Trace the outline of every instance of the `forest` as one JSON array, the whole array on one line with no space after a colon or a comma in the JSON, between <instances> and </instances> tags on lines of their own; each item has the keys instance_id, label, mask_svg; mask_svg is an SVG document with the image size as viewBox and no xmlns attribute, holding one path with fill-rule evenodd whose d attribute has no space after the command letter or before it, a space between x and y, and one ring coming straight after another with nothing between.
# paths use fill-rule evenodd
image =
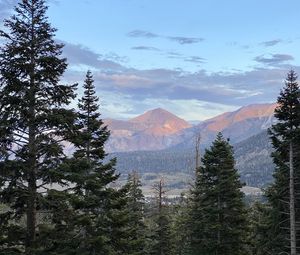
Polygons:
<instances>
[{"instance_id":1,"label":"forest","mask_svg":"<svg viewBox=\"0 0 300 255\"><path fill-rule=\"evenodd\" d=\"M55 40L56 29L52 27L47 17L47 5L45 0L22 0L17 4L13 15L4 22L4 28L0 33L1 40L0 53L0 255L77 255L118 255L245 255L286 254L295 255L300 253L300 89L295 70L288 70L282 89L279 93L275 113L277 121L267 132L273 148L274 173L272 183L264 189L264 199L246 203L245 196L241 190L243 184L235 167L233 147L225 136L219 133L210 147L205 150L194 172L194 178L187 193L175 199L168 198L165 180L160 180L152 187L156 197L149 199L142 194L140 178L136 172L129 172L126 184L120 187L114 185L120 176L116 170L117 158L108 158L104 146L110 134L101 117L101 110L92 71L87 70L86 75L78 84L61 84L61 79L68 66L67 60L61 56L65 46ZM64 147L71 143L75 150L67 154Z\"/></svg>"}]
</instances>

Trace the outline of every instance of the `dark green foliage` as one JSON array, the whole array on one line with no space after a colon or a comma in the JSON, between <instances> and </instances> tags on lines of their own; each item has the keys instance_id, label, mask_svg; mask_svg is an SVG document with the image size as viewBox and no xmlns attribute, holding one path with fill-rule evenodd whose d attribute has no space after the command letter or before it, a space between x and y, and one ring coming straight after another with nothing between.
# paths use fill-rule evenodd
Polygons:
<instances>
[{"instance_id":1,"label":"dark green foliage","mask_svg":"<svg viewBox=\"0 0 300 255\"><path fill-rule=\"evenodd\" d=\"M234 161L232 148L226 140L222 136L222 134L219 134L210 149L206 151L202 160L203 166L198 169L197 179L191 195L191 207L189 223L191 234L190 240L191 244L191 254L208 255L222 254L235 255L246 254L245 249L245 231L247 227L246 220L246 213L245 206L243 202L243 195L240 189L242 186L239 180L239 176L234 166Z\"/></svg>"},{"instance_id":2,"label":"dark green foliage","mask_svg":"<svg viewBox=\"0 0 300 255\"><path fill-rule=\"evenodd\" d=\"M189 203L190 201L182 194L178 203L172 206L172 210L171 215L172 215L171 226L171 233L172 233L171 237L173 245L174 250L174 254L179 255L183 255L188 254L189 242L189 233L190 231L188 223L189 215L190 204Z\"/></svg>"},{"instance_id":3,"label":"dark green foliage","mask_svg":"<svg viewBox=\"0 0 300 255\"><path fill-rule=\"evenodd\" d=\"M171 220L169 214L169 209L166 203L165 196L167 191L165 188L165 184L162 178L154 187L154 189L156 196L156 207L153 216L153 225L150 234L150 238L151 242L149 250L151 255L169 255L173 254L172 238L171 227Z\"/></svg>"},{"instance_id":4,"label":"dark green foliage","mask_svg":"<svg viewBox=\"0 0 300 255\"><path fill-rule=\"evenodd\" d=\"M41 223L39 211L49 203L42 192L47 190L51 184L57 185L62 183L62 177L59 171L62 164L65 160L62 142L67 140L73 125L74 115L73 111L65 108L75 96L75 85L60 85L59 80L67 67L66 60L60 57L63 45L55 43L54 39L55 29L51 28L46 16L47 7L44 0L22 0L15 9L15 15L4 22L5 31L0 32L1 37L5 42L0 49L0 183L0 203L4 203L9 207L7 211L1 214L0 226L1 230L0 247L2 254L17 254L25 252L32 255L37 248L40 227Z\"/></svg>"},{"instance_id":5,"label":"dark green foliage","mask_svg":"<svg viewBox=\"0 0 300 255\"><path fill-rule=\"evenodd\" d=\"M116 157L118 160L115 168L120 172L127 173L132 169L137 169L141 174L148 173L193 173L195 165L195 154L194 149L185 149L177 150L168 149L160 151L144 151L112 153L110 157ZM266 131L264 131L256 135L234 145L234 149L236 162L236 168L238 169L242 182L246 182L246 185L260 188L269 185L273 180L272 176L274 169L274 165L271 158L272 146ZM184 188L188 188L186 184ZM176 188L181 188L177 186Z\"/></svg>"},{"instance_id":6,"label":"dark green foliage","mask_svg":"<svg viewBox=\"0 0 300 255\"><path fill-rule=\"evenodd\" d=\"M278 106L275 111L275 116L278 120L278 123L274 124L269 131L271 136L273 146L275 150L272 155L276 167L274 175L275 182L267 191L266 195L272 209L269 215L271 239L270 250L271 254L277 254L281 252L289 252L290 227L289 212L290 212L289 205L289 148L290 142L292 142L294 152L295 184L295 189L296 199L295 203L296 209L296 222L300 223L300 201L299 197L300 191L300 123L300 90L297 81L297 74L292 70L288 73L285 85L278 98ZM300 234L298 228L297 240L300 240ZM296 246L300 247L300 242L298 241Z\"/></svg>"},{"instance_id":7,"label":"dark green foliage","mask_svg":"<svg viewBox=\"0 0 300 255\"><path fill-rule=\"evenodd\" d=\"M272 233L269 228L270 224L270 219L269 215L271 211L269 205L258 202L255 202L249 209L248 217L249 221L249 227L248 246L249 254L258 255L263 255L268 254L272 249Z\"/></svg>"},{"instance_id":8,"label":"dark green foliage","mask_svg":"<svg viewBox=\"0 0 300 255\"><path fill-rule=\"evenodd\" d=\"M77 149L75 153L75 157L80 158L85 158L89 161L93 161L97 162L104 159L105 155L104 144L107 140L109 136L109 132L106 126L103 125L103 122L100 118L99 107L98 103L99 99L95 94L95 90L94 81L92 75L89 70L86 75L84 86L84 95L79 101L78 107L79 109L78 128L80 129L80 133L77 135L73 141Z\"/></svg>"},{"instance_id":9,"label":"dark green foliage","mask_svg":"<svg viewBox=\"0 0 300 255\"><path fill-rule=\"evenodd\" d=\"M54 249L59 254L65 254L66 248L70 254L79 254L83 255L88 254L126 254L126 241L127 235L124 231L127 223L127 216L124 209L126 205L126 189L115 190L110 185L119 178L115 173L114 165L116 160L111 160L107 163L103 163L105 156L104 145L109 136L109 132L100 118L98 101L98 97L95 96L95 89L91 72L87 72L86 79L84 85L84 95L79 101L78 107L79 111L76 123L77 130L71 138L75 151L72 158L69 159L64 172L70 188L65 191L70 211L65 219L64 211L57 217L60 222L66 222L65 227L57 224L55 226L57 232L64 233L66 240L62 237L53 243L49 250ZM56 213L61 212L62 206L58 206Z\"/></svg>"},{"instance_id":10,"label":"dark green foliage","mask_svg":"<svg viewBox=\"0 0 300 255\"><path fill-rule=\"evenodd\" d=\"M126 254L135 255L139 255L146 254L145 246L146 244L146 233L147 231L144 220L145 215L144 214L144 210L145 205L144 196L141 189L141 183L138 176L136 172L132 172L134 173L129 174L127 183L125 187L127 190L127 199L126 212L128 219L127 226L126 230L127 240L126 244L127 248Z\"/></svg>"}]
</instances>

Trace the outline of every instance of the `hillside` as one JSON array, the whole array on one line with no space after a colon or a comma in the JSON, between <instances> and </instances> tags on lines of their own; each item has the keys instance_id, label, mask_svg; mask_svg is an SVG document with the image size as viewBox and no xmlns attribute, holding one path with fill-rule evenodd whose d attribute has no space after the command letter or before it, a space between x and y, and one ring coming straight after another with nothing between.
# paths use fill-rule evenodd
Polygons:
<instances>
[{"instance_id":1,"label":"hillside","mask_svg":"<svg viewBox=\"0 0 300 255\"><path fill-rule=\"evenodd\" d=\"M218 132L222 132L224 136L230 138L232 144L240 142L250 137L262 132L271 126L275 121L273 114L277 104L256 104L243 107L233 112L228 112L202 122L190 129L187 129L183 131L185 138L183 142L179 144L174 146L174 149L179 148L194 148L194 138L195 134L201 134L201 143L206 146L210 144L214 139Z\"/></svg>"},{"instance_id":2,"label":"hillside","mask_svg":"<svg viewBox=\"0 0 300 255\"><path fill-rule=\"evenodd\" d=\"M202 122L200 124L193 126L186 121L163 109L159 108L149 111L141 115L129 120L115 120L111 119L103 120L111 131L111 136L106 146L107 152L151 151L162 150L169 148L182 150L182 148L190 149L194 147L194 136L201 133L201 143L206 146L211 143L215 136L219 132L223 132L224 136L229 137L233 143L237 143L261 132L271 126L274 121L273 112L277 104L257 104L243 107L233 112L228 112Z\"/></svg>"},{"instance_id":3,"label":"hillside","mask_svg":"<svg viewBox=\"0 0 300 255\"><path fill-rule=\"evenodd\" d=\"M167 148L183 141L180 132L184 129L190 128L191 124L169 112L161 108L157 108L127 121L113 120L112 119L104 120L105 123L111 131L111 136L107 144L106 148L108 152L123 151L152 150L159 150Z\"/></svg>"},{"instance_id":4,"label":"hillside","mask_svg":"<svg viewBox=\"0 0 300 255\"><path fill-rule=\"evenodd\" d=\"M140 151L124 153L114 153L109 156L113 157L117 157L117 170L121 173L127 173L133 170L139 171L142 175L152 173L156 174L167 173L174 175L179 174L183 174L192 175L194 170L195 163L193 150L185 148L181 150L170 150L170 149L159 151ZM239 171L241 178L248 186L259 187L263 187L272 181L273 164L270 155L272 148L266 130L241 142L234 145L235 156L236 160L236 166Z\"/></svg>"}]
</instances>

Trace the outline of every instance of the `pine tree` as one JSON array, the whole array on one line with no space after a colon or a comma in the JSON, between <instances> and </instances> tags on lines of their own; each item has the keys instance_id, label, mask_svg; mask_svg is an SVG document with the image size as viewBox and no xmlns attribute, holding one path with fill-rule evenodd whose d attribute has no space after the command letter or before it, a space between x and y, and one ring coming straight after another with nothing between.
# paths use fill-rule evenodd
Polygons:
<instances>
[{"instance_id":1,"label":"pine tree","mask_svg":"<svg viewBox=\"0 0 300 255\"><path fill-rule=\"evenodd\" d=\"M182 193L179 201L178 204L173 205L171 225L171 233L172 233L171 237L174 248L174 254L179 255L183 255L188 254L189 246L189 231L190 233L189 224L189 211L190 207L189 202L191 201L187 198Z\"/></svg>"},{"instance_id":2,"label":"pine tree","mask_svg":"<svg viewBox=\"0 0 300 255\"><path fill-rule=\"evenodd\" d=\"M125 209L127 201L126 198L126 188L116 190L111 185L119 178L115 171L115 159L104 162L106 155L104 148L105 143L109 137L109 132L100 117L99 108L99 99L96 94L93 77L89 70L86 75L84 86L84 95L79 100L78 106L79 110L76 122L76 131L71 138L75 151L73 155L69 160L65 170L66 177L70 187L66 191L70 211L67 220L62 213L56 217L66 222L65 227L57 225L59 231L68 237L59 236L59 238L51 236L50 239L56 240L47 250L55 250L57 254L65 254L66 248L70 254L78 254L82 255L97 254L125 254L126 248L126 225L128 221ZM57 212L61 211L58 207Z\"/></svg>"},{"instance_id":3,"label":"pine tree","mask_svg":"<svg viewBox=\"0 0 300 255\"><path fill-rule=\"evenodd\" d=\"M103 121L100 119L99 106L99 98L95 95L96 93L95 89L94 82L91 71L87 71L84 87L84 93L83 97L79 101L78 106L79 110L78 127L80 128L80 132L74 141L76 148L75 158L83 158L87 160L87 162L91 164L91 170L92 168L92 162L98 162L103 160L106 155L104 148L104 144L108 139L110 134L106 126L103 125ZM111 169L111 175L112 177L115 170ZM112 182L115 178L115 177L111 179ZM87 173L91 172L89 170Z\"/></svg>"},{"instance_id":4,"label":"pine tree","mask_svg":"<svg viewBox=\"0 0 300 255\"><path fill-rule=\"evenodd\" d=\"M270 218L269 216L270 212L270 208L267 204L259 202L255 202L249 209L248 217L249 223L249 227L248 244L249 254L256 255L262 255L269 254L272 249L270 244L270 240L272 240L272 234L269 227L270 225Z\"/></svg>"},{"instance_id":5,"label":"pine tree","mask_svg":"<svg viewBox=\"0 0 300 255\"><path fill-rule=\"evenodd\" d=\"M142 255L146 254L145 248L146 236L146 228L144 220L144 207L145 199L141 189L141 183L138 175L135 171L128 175L128 180L125 188L127 189L127 205L126 207L128 218L126 233L128 237L127 244L127 254L134 255Z\"/></svg>"},{"instance_id":6,"label":"pine tree","mask_svg":"<svg viewBox=\"0 0 300 255\"><path fill-rule=\"evenodd\" d=\"M235 255L245 254L245 242L244 235L246 227L246 213L245 206L243 202L243 193L239 190L242 186L239 180L239 176L234 166L234 160L232 148L229 144L223 137L220 132L209 150L206 150L205 154L202 160L203 166L199 168L194 189L192 190L191 205L192 209L190 213L189 225L191 232L191 254L216 255L216 254L229 255Z\"/></svg>"},{"instance_id":7,"label":"pine tree","mask_svg":"<svg viewBox=\"0 0 300 255\"><path fill-rule=\"evenodd\" d=\"M4 22L5 31L0 31L0 36L5 42L0 49L0 165L1 177L0 202L7 205L8 209L0 215L0 246L1 254L17 254L25 251L29 254L33 254L33 250L38 246L37 238L39 229L39 210L45 202L43 195L48 188L50 184L61 184L61 177L58 171L65 158L63 150L62 141L66 140L69 132L73 127L74 112L65 108L75 96L75 85L60 85L59 80L67 66L66 59L60 57L63 45L54 42L55 31L49 23L46 15L47 7L44 0L23 0L15 7L15 14L9 19ZM25 224L21 223L25 220Z\"/></svg>"},{"instance_id":8,"label":"pine tree","mask_svg":"<svg viewBox=\"0 0 300 255\"><path fill-rule=\"evenodd\" d=\"M300 184L299 180L300 174L300 89L297 80L297 75L292 69L288 74L285 83L285 87L281 92L277 100L278 106L275 110L275 116L278 121L269 131L275 151L272 155L276 167L274 175L275 182L267 191L267 197L272 208L271 217L272 223L270 227L273 234L272 241L272 254L284 252L295 255L300 246L300 232L297 226L300 222L300 200L298 194L300 194Z\"/></svg>"}]
</instances>

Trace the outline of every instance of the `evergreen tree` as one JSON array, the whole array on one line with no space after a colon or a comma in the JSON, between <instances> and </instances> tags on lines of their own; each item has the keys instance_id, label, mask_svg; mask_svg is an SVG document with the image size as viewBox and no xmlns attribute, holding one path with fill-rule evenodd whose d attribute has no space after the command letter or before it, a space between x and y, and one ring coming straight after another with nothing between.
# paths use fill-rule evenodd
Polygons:
<instances>
[{"instance_id":1,"label":"evergreen tree","mask_svg":"<svg viewBox=\"0 0 300 255\"><path fill-rule=\"evenodd\" d=\"M67 246L70 254L90 255L95 254L123 254L126 250L126 240L127 236L125 232L126 226L128 219L124 209L126 205L126 189L115 190L111 185L119 178L114 169L115 159L105 162L104 161L106 154L104 148L105 143L109 137L109 132L100 117L99 108L99 100L96 94L92 75L89 70L86 75L84 86L84 96L79 100L78 109L79 107L78 117L76 123L77 128L71 140L75 147L75 151L65 170L65 174L70 187L66 191L71 211L69 214L68 219L64 219L67 223L63 231L65 236L69 236L66 241L62 236L49 247L49 250L56 250L57 253L64 254ZM68 228L71 224L73 228ZM61 227L57 230L61 231Z\"/></svg>"},{"instance_id":2,"label":"evergreen tree","mask_svg":"<svg viewBox=\"0 0 300 255\"><path fill-rule=\"evenodd\" d=\"M270 212L270 207L266 204L259 202L255 202L251 207L248 214L249 224L248 246L249 254L256 255L262 255L269 254L272 249L270 246L270 242L272 234L269 228L270 224L269 220L270 220L269 214Z\"/></svg>"},{"instance_id":3,"label":"evergreen tree","mask_svg":"<svg viewBox=\"0 0 300 255\"><path fill-rule=\"evenodd\" d=\"M40 217L39 210L46 202L43 193L49 188L50 184L62 184L62 179L59 170L65 158L62 142L67 139L69 131L73 128L74 111L65 108L75 96L74 92L76 85L60 85L59 80L67 67L66 59L60 57L63 45L57 44L54 40L55 31L49 23L46 15L47 7L44 0L23 0L15 7L15 14L9 19L4 22L5 31L0 31L0 36L5 42L0 49L0 176L0 202L7 205L8 209L0 215L0 254L17 254L22 253L26 250L26 254L33 254L38 245L37 239L39 232Z\"/></svg>"},{"instance_id":4,"label":"evergreen tree","mask_svg":"<svg viewBox=\"0 0 300 255\"><path fill-rule=\"evenodd\" d=\"M126 233L128 237L127 244L127 254L134 255L142 255L146 254L145 248L146 236L146 227L144 221L144 196L141 189L141 183L138 174L135 172L129 174L127 183L125 188L127 189L127 205L126 207L128 218Z\"/></svg>"},{"instance_id":5,"label":"evergreen tree","mask_svg":"<svg viewBox=\"0 0 300 255\"><path fill-rule=\"evenodd\" d=\"M178 204L175 204L173 207L171 225L171 234L172 232L171 238L174 248L174 254L179 255L183 255L188 254L189 242L189 233L190 231L188 223L190 206L189 204L190 200L183 195L182 193Z\"/></svg>"},{"instance_id":6,"label":"evergreen tree","mask_svg":"<svg viewBox=\"0 0 300 255\"><path fill-rule=\"evenodd\" d=\"M297 75L292 69L288 74L285 83L285 87L281 92L277 100L278 106L275 111L275 116L278 121L269 131L275 151L272 155L276 167L274 175L274 184L268 189L266 194L270 205L272 209L270 216L271 223L270 228L273 235L270 241L270 248L273 254L277 254L283 252L289 253L295 255L300 244L300 232L298 227L300 222L300 200L298 195L300 192L300 184L299 180L300 174L300 89L297 80Z\"/></svg>"},{"instance_id":7,"label":"evergreen tree","mask_svg":"<svg viewBox=\"0 0 300 255\"><path fill-rule=\"evenodd\" d=\"M156 196L156 211L154 217L154 226L153 233L151 237L151 242L150 255L171 255L173 251L171 236L171 224L165 199L165 195L167 191L163 179L161 179L158 183L154 185L154 189Z\"/></svg>"},{"instance_id":8,"label":"evergreen tree","mask_svg":"<svg viewBox=\"0 0 300 255\"><path fill-rule=\"evenodd\" d=\"M246 214L245 206L243 202L243 193L239 190L242 186L239 180L239 176L234 166L234 160L232 148L229 144L223 137L220 132L210 149L206 151L202 160L203 164L198 170L197 177L194 189L192 190L191 205L192 209L190 213L189 225L191 232L191 254L204 255L214 255L218 254L227 255L237 255L246 254L245 249L245 244Z\"/></svg>"}]
</instances>

